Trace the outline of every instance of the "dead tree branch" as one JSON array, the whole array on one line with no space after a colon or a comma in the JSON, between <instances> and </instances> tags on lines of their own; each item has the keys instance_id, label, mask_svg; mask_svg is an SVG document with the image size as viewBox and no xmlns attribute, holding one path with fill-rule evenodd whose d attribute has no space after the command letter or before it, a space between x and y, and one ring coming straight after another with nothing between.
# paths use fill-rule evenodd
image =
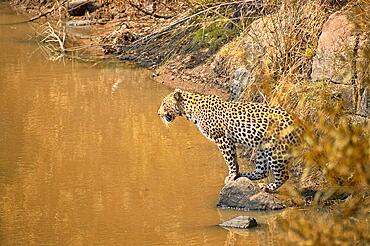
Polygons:
<instances>
[{"instance_id":1,"label":"dead tree branch","mask_svg":"<svg viewBox=\"0 0 370 246\"><path fill-rule=\"evenodd\" d=\"M135 4L130 1L129 2L130 6L131 6L141 12L147 15L157 18L164 19L169 19L174 17L172 16L165 16L156 14L154 10L151 12L148 11Z\"/></svg>"}]
</instances>

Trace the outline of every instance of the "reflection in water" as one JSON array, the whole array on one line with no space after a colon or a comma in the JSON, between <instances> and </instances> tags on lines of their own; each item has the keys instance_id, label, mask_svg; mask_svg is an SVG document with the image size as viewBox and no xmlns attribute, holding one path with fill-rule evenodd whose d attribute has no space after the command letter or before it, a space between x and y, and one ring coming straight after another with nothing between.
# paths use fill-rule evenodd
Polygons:
<instances>
[{"instance_id":1,"label":"reflection in water","mask_svg":"<svg viewBox=\"0 0 370 246\"><path fill-rule=\"evenodd\" d=\"M215 226L221 221L215 205L226 171L222 158L213 144L209 143L185 120L177 120L170 129L166 128L156 114L160 100L170 91L150 81L148 72L112 63L107 65L91 67L87 64L69 62L62 64L48 62L36 52L34 43L25 41L25 34L31 30L27 24L14 26L0 25L0 154L0 233L2 245L201 245L233 245L253 242L258 245L262 245L261 237L266 238L266 230L257 231L241 236ZM0 8L0 23L18 21L20 17L12 15L2 2Z\"/></svg>"}]
</instances>

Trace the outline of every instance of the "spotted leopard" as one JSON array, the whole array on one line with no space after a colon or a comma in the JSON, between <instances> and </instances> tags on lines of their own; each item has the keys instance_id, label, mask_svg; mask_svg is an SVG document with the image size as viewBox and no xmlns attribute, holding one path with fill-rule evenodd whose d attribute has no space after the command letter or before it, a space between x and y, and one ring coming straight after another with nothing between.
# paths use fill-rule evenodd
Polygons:
<instances>
[{"instance_id":1,"label":"spotted leopard","mask_svg":"<svg viewBox=\"0 0 370 246\"><path fill-rule=\"evenodd\" d=\"M246 177L252 180L259 180L267 177L270 169L274 178L274 182L268 184L265 188L266 191L273 191L280 187L289 177L287 168L289 160L289 153L288 149L299 142L302 130L298 123L293 120L293 117L284 110L280 108L257 103L247 103L223 101L219 97L212 95L202 95L177 89L164 98L158 111L159 116L168 124L172 122L177 116L183 116L195 124L202 134L210 140L216 143L228 167L228 175L225 180L225 184L240 177ZM242 144L256 149L256 167L254 171L245 173L239 172L236 150L236 144Z\"/></svg>"}]
</instances>

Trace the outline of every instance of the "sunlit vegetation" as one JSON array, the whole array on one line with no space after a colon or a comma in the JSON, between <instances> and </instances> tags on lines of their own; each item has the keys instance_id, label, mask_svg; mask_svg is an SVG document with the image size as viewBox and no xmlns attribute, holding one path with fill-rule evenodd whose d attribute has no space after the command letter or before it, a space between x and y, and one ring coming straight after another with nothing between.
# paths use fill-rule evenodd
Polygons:
<instances>
[{"instance_id":1,"label":"sunlit vegetation","mask_svg":"<svg viewBox=\"0 0 370 246\"><path fill-rule=\"evenodd\" d=\"M291 49L285 49L280 52L281 56L273 56L268 65L267 72L268 78L277 82L268 85L269 90L264 90L271 102L281 105L296 113L306 126L306 133L301 146L293 152L304 165L303 173L300 185L304 186L308 183L312 187L313 183L318 191L314 195L311 206L303 210L294 209L285 211L276 222L284 233L281 240L307 245L365 245L370 243L370 213L370 199L369 195L370 175L370 126L368 121L358 122L349 113L350 109L343 104L343 98L337 97L327 82L312 82L302 78L302 73L308 72L305 63L314 56L320 29L310 28L309 35L305 34L306 40L298 38L301 34L295 26L291 29L293 36L283 34L285 45L280 47L295 47ZM369 8L365 1L350 1L347 5L339 2L334 3L336 8L344 6L343 11L348 14L351 19L358 18L356 22L358 30L368 34L368 28ZM324 8L319 9L313 4L310 8L311 15L304 15L305 22L321 27L328 14ZM334 193L350 195L343 201L328 202ZM369 51L368 46L363 56L366 61L363 70L368 71ZM364 77L360 80L364 87L369 88L369 77ZM312 22L309 21L312 16L316 16Z\"/></svg>"},{"instance_id":2,"label":"sunlit vegetation","mask_svg":"<svg viewBox=\"0 0 370 246\"><path fill-rule=\"evenodd\" d=\"M284 232L282 240L294 243L298 242L303 245L350 245L354 244L365 245L370 243L369 231L370 205L369 191L370 179L370 126L368 121L358 121L353 114L353 108L345 104L345 100L334 92L334 85L327 81L312 82L307 78L312 60L316 52L318 39L323 25L333 11L342 10L351 20L355 20L357 30L368 34L369 6L365 1L311 1L307 2L297 1L290 1L281 9L262 21L264 25L268 25L271 32L268 40L275 43L276 50L266 52L265 61L261 63L259 81L248 85L242 95L247 100L252 100L259 94L264 96L263 101L282 106L299 117L307 130L300 147L292 152L295 157L293 165L304 165L297 189L315 189L310 201L305 203L299 192L292 190L290 194L297 205L306 206L303 210L292 209L285 212L277 219L278 227ZM237 38L222 48L220 55L226 59L237 59L237 63L243 65L245 61L242 41ZM364 61L362 70L369 71L369 46L360 54ZM254 40L257 45L264 47L267 38L255 35ZM362 87L369 88L369 76L359 78ZM246 32L252 34L247 27Z\"/></svg>"}]
</instances>

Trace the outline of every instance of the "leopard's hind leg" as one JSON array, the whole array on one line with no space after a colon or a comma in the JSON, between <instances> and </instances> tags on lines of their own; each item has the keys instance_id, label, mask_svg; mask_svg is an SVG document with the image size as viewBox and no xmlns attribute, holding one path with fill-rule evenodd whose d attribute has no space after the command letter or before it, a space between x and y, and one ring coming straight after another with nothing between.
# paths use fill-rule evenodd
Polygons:
<instances>
[{"instance_id":1,"label":"leopard's hind leg","mask_svg":"<svg viewBox=\"0 0 370 246\"><path fill-rule=\"evenodd\" d=\"M266 152L268 161L269 163L269 167L271 168L272 174L274 178L274 182L270 183L266 186L266 191L274 191L284 184L289 178L288 166L289 162L289 157L286 145L280 143L275 145L270 148L270 151Z\"/></svg>"},{"instance_id":2,"label":"leopard's hind leg","mask_svg":"<svg viewBox=\"0 0 370 246\"><path fill-rule=\"evenodd\" d=\"M267 191L274 191L284 184L289 177L288 172L288 158L286 152L285 146L274 146L269 148L263 149L257 149L256 156L256 167L254 171L245 173L240 173L239 177L240 176L249 178L251 180L258 180L266 178L270 168L274 178L274 182L268 184L265 189Z\"/></svg>"},{"instance_id":3,"label":"leopard's hind leg","mask_svg":"<svg viewBox=\"0 0 370 246\"><path fill-rule=\"evenodd\" d=\"M268 150L259 148L256 152L256 166L254 171L245 173L240 173L240 176L249 178L251 180L258 180L266 178L268 175L269 168L267 156L268 158L268 156L266 152Z\"/></svg>"}]
</instances>

